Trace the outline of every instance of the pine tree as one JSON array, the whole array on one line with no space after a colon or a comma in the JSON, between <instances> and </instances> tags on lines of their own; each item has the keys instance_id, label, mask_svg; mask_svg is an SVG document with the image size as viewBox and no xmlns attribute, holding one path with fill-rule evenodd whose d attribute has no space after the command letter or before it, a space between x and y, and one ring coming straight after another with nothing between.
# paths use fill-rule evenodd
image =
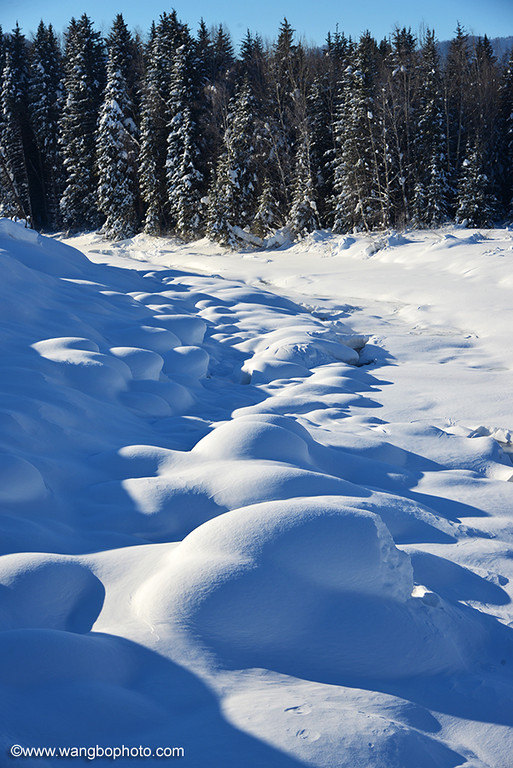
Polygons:
<instances>
[{"instance_id":1,"label":"pine tree","mask_svg":"<svg viewBox=\"0 0 513 768\"><path fill-rule=\"evenodd\" d=\"M468 156L463 162L459 181L458 200L458 206L456 214L456 221L470 227L491 227L497 215L497 202L493 192L493 185L488 175L483 148L478 137L470 149Z\"/></svg>"},{"instance_id":2,"label":"pine tree","mask_svg":"<svg viewBox=\"0 0 513 768\"><path fill-rule=\"evenodd\" d=\"M377 51L375 41L367 32L359 42L352 66L347 68L341 90L340 103L334 130L337 149L334 164L334 230L338 232L384 228L389 225L389 200L387 174L382 158L387 156L387 152L379 152L384 132L377 115L376 86L377 74L376 57Z\"/></svg>"},{"instance_id":3,"label":"pine tree","mask_svg":"<svg viewBox=\"0 0 513 768\"><path fill-rule=\"evenodd\" d=\"M101 223L97 202L97 179L95 149L96 132L104 82L104 52L99 33L94 31L90 20L85 13L78 21L72 19L66 35L65 74L64 82L66 95L61 124L61 144L66 174L66 185L61 201L61 212L64 224L72 230L95 228Z\"/></svg>"},{"instance_id":4,"label":"pine tree","mask_svg":"<svg viewBox=\"0 0 513 768\"><path fill-rule=\"evenodd\" d=\"M28 73L27 68L25 39L17 25L12 36L7 42L5 56L5 64L2 75L0 141L0 164L2 199L2 215L21 218L32 224L33 220L27 161L27 143L24 139L28 128L27 101Z\"/></svg>"},{"instance_id":5,"label":"pine tree","mask_svg":"<svg viewBox=\"0 0 513 768\"><path fill-rule=\"evenodd\" d=\"M310 158L310 138L308 128L305 124L303 128L303 134L296 153L295 180L291 207L287 221L287 226L294 237L301 237L319 228L319 222L313 182Z\"/></svg>"},{"instance_id":6,"label":"pine tree","mask_svg":"<svg viewBox=\"0 0 513 768\"><path fill-rule=\"evenodd\" d=\"M59 142L59 126L62 112L63 92L63 78L62 57L58 42L51 25L47 28L41 21L32 48L30 84L30 118L38 155L38 167L42 189L40 219L42 224L56 230L61 222L59 203L64 187L64 170Z\"/></svg>"},{"instance_id":7,"label":"pine tree","mask_svg":"<svg viewBox=\"0 0 513 768\"><path fill-rule=\"evenodd\" d=\"M195 48L198 71L198 79L204 87L208 82L212 82L214 78L214 49L212 39L209 31L203 18L201 18L195 42Z\"/></svg>"},{"instance_id":8,"label":"pine tree","mask_svg":"<svg viewBox=\"0 0 513 768\"><path fill-rule=\"evenodd\" d=\"M451 194L451 190L447 177L447 167L445 121L443 97L438 51L434 31L428 31L422 50L421 69L421 80L419 100L419 118L414 145L415 151L417 180L415 190L413 209L415 222L420 225L436 226L448 220Z\"/></svg>"},{"instance_id":9,"label":"pine tree","mask_svg":"<svg viewBox=\"0 0 513 768\"><path fill-rule=\"evenodd\" d=\"M467 137L468 123L470 84L470 61L468 37L462 26L458 23L455 36L451 42L447 58L445 76L445 89L448 163L453 185L455 185L458 176Z\"/></svg>"},{"instance_id":10,"label":"pine tree","mask_svg":"<svg viewBox=\"0 0 513 768\"><path fill-rule=\"evenodd\" d=\"M229 32L220 24L217 29L213 41L213 53L214 79L223 79L227 77L234 64L235 60L233 48Z\"/></svg>"},{"instance_id":11,"label":"pine tree","mask_svg":"<svg viewBox=\"0 0 513 768\"><path fill-rule=\"evenodd\" d=\"M311 138L309 150L310 165L318 203L318 215L321 222L325 227L331 223L331 208L330 203L334 195L333 178L333 161L335 153L335 142L333 128L336 107L334 90L331 83L331 75L329 71L315 78L311 87L308 97L308 120L310 127Z\"/></svg>"},{"instance_id":12,"label":"pine tree","mask_svg":"<svg viewBox=\"0 0 513 768\"><path fill-rule=\"evenodd\" d=\"M109 56L115 69L119 71L125 81L128 96L134 108L134 113L132 117L135 123L135 107L137 103L138 91L138 81L140 77L140 52L138 44L130 32L124 20L123 16L120 12L115 18L110 32L107 38L107 44L109 52Z\"/></svg>"},{"instance_id":13,"label":"pine tree","mask_svg":"<svg viewBox=\"0 0 513 768\"><path fill-rule=\"evenodd\" d=\"M125 78L119 66L119 58L115 49L111 48L109 52L109 58L107 70L107 83L103 102L100 113L97 143L98 173L99 177L98 196L99 207L105 218L102 230L106 236L112 239L125 239L135 234L137 226L137 168L138 132L132 117L133 107Z\"/></svg>"},{"instance_id":14,"label":"pine tree","mask_svg":"<svg viewBox=\"0 0 513 768\"><path fill-rule=\"evenodd\" d=\"M157 235L165 231L169 225L169 210L167 190L166 165L168 153L167 146L169 127L172 116L171 98L173 63L176 50L188 35L188 29L177 20L176 13L162 14L153 32L148 53L147 71L143 87L142 105L140 163L140 181L141 195L146 208L145 223L144 228L147 233Z\"/></svg>"},{"instance_id":15,"label":"pine tree","mask_svg":"<svg viewBox=\"0 0 513 768\"><path fill-rule=\"evenodd\" d=\"M283 221L281 217L278 203L274 195L273 187L268 176L265 176L261 192L257 202L257 208L254 220L251 228L253 233L259 237L264 238L283 226Z\"/></svg>"},{"instance_id":16,"label":"pine tree","mask_svg":"<svg viewBox=\"0 0 513 768\"><path fill-rule=\"evenodd\" d=\"M233 245L238 241L234 227L241 229L251 225L256 211L257 187L257 171L255 145L255 126L252 94L249 86L246 82L241 88L234 101L224 139L224 149L218 163L215 181L210 190L207 233L212 238L224 244Z\"/></svg>"},{"instance_id":17,"label":"pine tree","mask_svg":"<svg viewBox=\"0 0 513 768\"><path fill-rule=\"evenodd\" d=\"M271 172L281 210L285 214L289 210L291 202L290 191L293 185L294 159L294 147L296 143L296 132L295 97L298 92L298 47L294 42L294 30L286 18L284 18L279 30L277 41L273 51L270 66L270 74L271 86L268 135L274 167Z\"/></svg>"},{"instance_id":18,"label":"pine tree","mask_svg":"<svg viewBox=\"0 0 513 768\"><path fill-rule=\"evenodd\" d=\"M416 88L418 80L418 63L415 38L409 29L395 29L392 39L392 52L388 58L388 110L387 121L388 139L391 156L392 186L391 195L394 221L400 224L409 222L412 214L411 207L414 194L416 171L414 160L414 128L418 119L416 99Z\"/></svg>"},{"instance_id":19,"label":"pine tree","mask_svg":"<svg viewBox=\"0 0 513 768\"><path fill-rule=\"evenodd\" d=\"M512 50L501 81L499 99L499 134L500 138L499 147L500 162L499 167L499 191L502 210L510 222L513 218L513 50Z\"/></svg>"},{"instance_id":20,"label":"pine tree","mask_svg":"<svg viewBox=\"0 0 513 768\"><path fill-rule=\"evenodd\" d=\"M172 76L170 105L171 117L167 145L167 160L166 165L167 187L171 226L177 234L186 239L192 238L200 233L200 207L202 175L198 169L199 149L197 143L197 127L194 121L191 106L194 102L193 84L191 74L192 41L189 40L177 49L174 59Z\"/></svg>"}]
</instances>

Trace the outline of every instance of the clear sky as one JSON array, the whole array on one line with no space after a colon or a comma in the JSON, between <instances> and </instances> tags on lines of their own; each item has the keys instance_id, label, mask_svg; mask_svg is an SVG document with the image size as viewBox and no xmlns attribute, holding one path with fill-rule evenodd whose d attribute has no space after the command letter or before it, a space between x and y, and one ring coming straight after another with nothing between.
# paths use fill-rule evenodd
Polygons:
<instances>
[{"instance_id":1,"label":"clear sky","mask_svg":"<svg viewBox=\"0 0 513 768\"><path fill-rule=\"evenodd\" d=\"M287 17L299 34L309 42L322 43L328 30L334 30L337 22L341 31L356 37L367 28L378 38L388 35L395 25L410 26L416 33L422 25L435 27L439 40L450 38L458 20L473 34L486 34L490 37L513 35L513 0L392 0L352 0L344 2L333 0L254 0L250 3L233 0L177 0L167 3L163 0L0 0L0 23L6 32L18 21L26 35L36 28L41 17L53 24L57 31L62 31L71 16L77 16L86 11L100 29L107 29L114 15L121 10L129 25L145 31L162 10L176 9L180 19L189 24L195 31L199 19L203 17L208 25L223 22L230 30L235 42L239 42L248 27L268 38L273 38L283 16Z\"/></svg>"}]
</instances>

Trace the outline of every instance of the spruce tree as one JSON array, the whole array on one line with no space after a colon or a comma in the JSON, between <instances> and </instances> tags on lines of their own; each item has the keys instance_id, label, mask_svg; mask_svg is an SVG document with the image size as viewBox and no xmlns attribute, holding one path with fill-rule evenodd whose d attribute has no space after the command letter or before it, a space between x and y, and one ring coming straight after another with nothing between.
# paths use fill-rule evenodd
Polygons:
<instances>
[{"instance_id":1,"label":"spruce tree","mask_svg":"<svg viewBox=\"0 0 513 768\"><path fill-rule=\"evenodd\" d=\"M439 57L434 31L428 31L421 53L419 108L419 119L414 144L416 163L415 161L417 179L415 190L413 208L414 220L418 225L436 226L448 220L451 195L451 190L447 177L447 167L445 121L444 107Z\"/></svg>"},{"instance_id":2,"label":"spruce tree","mask_svg":"<svg viewBox=\"0 0 513 768\"><path fill-rule=\"evenodd\" d=\"M198 169L199 148L197 142L197 127L194 121L191 106L194 102L193 84L191 75L192 41L189 39L175 52L171 84L170 103L171 117L167 145L167 160L166 164L167 188L171 228L180 236L187 239L197 236L200 232L200 207L202 175Z\"/></svg>"},{"instance_id":3,"label":"spruce tree","mask_svg":"<svg viewBox=\"0 0 513 768\"><path fill-rule=\"evenodd\" d=\"M109 52L106 89L100 115L97 142L97 156L99 181L98 192L99 209L106 218L102 228L105 235L112 239L125 239L135 234L137 226L137 165L138 133L133 118L133 104L130 98L127 83L119 65L119 58L116 50L111 48Z\"/></svg>"},{"instance_id":4,"label":"spruce tree","mask_svg":"<svg viewBox=\"0 0 513 768\"><path fill-rule=\"evenodd\" d=\"M28 127L27 98L28 76L25 39L17 25L13 33L7 42L5 56L5 64L2 75L0 141L0 165L2 196L2 211L3 215L25 219L29 224L33 224L32 205L27 164L28 145L25 139Z\"/></svg>"},{"instance_id":5,"label":"spruce tree","mask_svg":"<svg viewBox=\"0 0 513 768\"><path fill-rule=\"evenodd\" d=\"M462 165L458 191L458 206L456 214L456 221L470 227L488 227L492 226L497 214L497 202L493 190L493 185L487 171L483 146L477 137Z\"/></svg>"},{"instance_id":6,"label":"spruce tree","mask_svg":"<svg viewBox=\"0 0 513 768\"><path fill-rule=\"evenodd\" d=\"M259 237L264 238L271 234L284 225L282 220L278 203L274 194L273 186L268 176L266 176L263 182L262 189L257 202L257 208L251 229L253 233Z\"/></svg>"},{"instance_id":7,"label":"spruce tree","mask_svg":"<svg viewBox=\"0 0 513 768\"><path fill-rule=\"evenodd\" d=\"M447 136L447 149L448 163L452 185L456 186L460 167L467 140L467 133L469 124L470 98L470 59L468 37L462 26L458 23L455 36L450 44L445 71L445 89Z\"/></svg>"},{"instance_id":8,"label":"spruce tree","mask_svg":"<svg viewBox=\"0 0 513 768\"><path fill-rule=\"evenodd\" d=\"M66 174L66 184L60 205L62 218L66 227L71 230L90 229L98 227L101 221L97 201L97 176L95 150L96 133L105 75L104 68L104 50L99 33L95 32L88 16L84 14L78 21L72 19L66 34L65 69L64 83L66 95L61 124L61 144Z\"/></svg>"},{"instance_id":9,"label":"spruce tree","mask_svg":"<svg viewBox=\"0 0 513 768\"><path fill-rule=\"evenodd\" d=\"M61 220L59 203L64 187L64 170L59 142L59 128L63 103L63 68L60 47L51 25L47 28L41 21L32 47L30 84L30 118L38 155L38 166L42 189L41 212L41 223L53 230L60 226Z\"/></svg>"},{"instance_id":10,"label":"spruce tree","mask_svg":"<svg viewBox=\"0 0 513 768\"><path fill-rule=\"evenodd\" d=\"M395 29L392 39L392 50L387 62L389 75L387 84L389 99L387 119L388 142L391 155L391 200L394 222L401 224L407 223L411 218L412 212L411 208L415 185L416 167L414 160L414 134L418 119L416 96L416 90L418 79L418 59L416 49L416 41L410 29Z\"/></svg>"},{"instance_id":11,"label":"spruce tree","mask_svg":"<svg viewBox=\"0 0 513 768\"><path fill-rule=\"evenodd\" d=\"M513 221L513 50L512 50L501 80L499 99L499 123L500 127L499 131L500 141L499 145L500 163L499 167L500 173L499 179L501 207L508 221Z\"/></svg>"},{"instance_id":12,"label":"spruce tree","mask_svg":"<svg viewBox=\"0 0 513 768\"><path fill-rule=\"evenodd\" d=\"M310 127L311 139L309 149L310 165L318 203L318 216L323 226L329 226L331 222L331 209L330 202L334 195L333 178L333 161L335 153L335 142L333 128L335 113L335 96L331 81L331 75L329 71L316 77L313 82L308 97L308 120Z\"/></svg>"},{"instance_id":13,"label":"spruce tree","mask_svg":"<svg viewBox=\"0 0 513 768\"><path fill-rule=\"evenodd\" d=\"M301 237L319 228L319 221L313 181L310 157L310 139L308 126L304 125L303 133L296 152L295 177L291 207L287 221L287 226L294 237Z\"/></svg>"},{"instance_id":14,"label":"spruce tree","mask_svg":"<svg viewBox=\"0 0 513 768\"><path fill-rule=\"evenodd\" d=\"M237 235L234 226L243 229L252 224L256 211L257 189L257 167L255 147L255 126L252 94L247 81L240 89L233 103L224 139L224 148L218 163L215 181L210 190L207 233L211 238L232 246L237 243Z\"/></svg>"},{"instance_id":15,"label":"spruce tree","mask_svg":"<svg viewBox=\"0 0 513 768\"><path fill-rule=\"evenodd\" d=\"M171 99L173 63L176 50L188 35L187 29L177 20L176 12L162 14L152 34L147 57L147 70L143 88L141 112L140 182L141 194L146 209L144 229L147 233L157 235L165 232L169 225L169 210L167 190L166 165L168 153L167 141L172 112Z\"/></svg>"},{"instance_id":16,"label":"spruce tree","mask_svg":"<svg viewBox=\"0 0 513 768\"><path fill-rule=\"evenodd\" d=\"M131 117L136 121L135 109L138 97L138 90L140 74L140 52L138 44L130 32L124 20L123 16L120 12L115 18L110 32L107 38L107 44L110 58L114 67L119 71L125 81L128 97L133 106L134 112Z\"/></svg>"},{"instance_id":17,"label":"spruce tree","mask_svg":"<svg viewBox=\"0 0 513 768\"><path fill-rule=\"evenodd\" d=\"M338 114L334 129L337 146L334 168L334 222L333 227L336 232L346 232L352 230L369 230L389 226L389 202L386 170L383 166L382 155L379 151L382 129L376 110L377 106L377 72L376 43L367 32L359 42L352 65L345 71Z\"/></svg>"}]
</instances>

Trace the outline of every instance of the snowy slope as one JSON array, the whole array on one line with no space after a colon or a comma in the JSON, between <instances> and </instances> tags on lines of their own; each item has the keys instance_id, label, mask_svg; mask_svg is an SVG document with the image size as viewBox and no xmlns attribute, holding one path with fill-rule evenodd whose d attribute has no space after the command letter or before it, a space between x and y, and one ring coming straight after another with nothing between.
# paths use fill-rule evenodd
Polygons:
<instances>
[{"instance_id":1,"label":"snowy slope","mask_svg":"<svg viewBox=\"0 0 513 768\"><path fill-rule=\"evenodd\" d=\"M507 230L483 234L461 230L380 237L335 237L318 232L298 245L273 252L232 254L202 241L188 246L141 236L112 246L95 234L71 238L67 244L44 238L3 219L0 223L2 374L0 378L2 549L0 560L1 746L78 744L184 746L187 766L353 766L359 768L507 768L513 749L513 641L512 634L513 468L508 452L513 426L510 403L513 238Z\"/></svg>"}]
</instances>

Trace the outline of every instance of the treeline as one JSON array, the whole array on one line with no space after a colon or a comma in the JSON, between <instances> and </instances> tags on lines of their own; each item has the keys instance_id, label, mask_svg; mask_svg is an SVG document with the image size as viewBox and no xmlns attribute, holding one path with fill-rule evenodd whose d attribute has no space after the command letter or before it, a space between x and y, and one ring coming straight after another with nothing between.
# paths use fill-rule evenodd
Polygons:
<instances>
[{"instance_id":1,"label":"treeline","mask_svg":"<svg viewBox=\"0 0 513 768\"><path fill-rule=\"evenodd\" d=\"M142 230L152 234L174 233L188 240L205 234L227 245L266 236L286 226L294 237L324 226L339 232L407 226L435 226L451 220L479 227L513 219L513 52L508 62L498 62L487 36L471 42L459 25L445 61L441 61L434 32L428 31L420 41L405 27L379 43L367 32L356 42L336 31L320 49L297 42L291 25L284 19L275 42L269 45L248 31L237 57L224 26L208 29L202 20L195 36L174 12L162 14L145 41L130 32L120 14L104 40L86 15L70 22L62 45L51 27L41 22L33 40L27 40L18 27L9 35L0 34L0 214L29 220L37 228L75 231L100 228L109 238L126 238Z\"/></svg>"}]
</instances>

